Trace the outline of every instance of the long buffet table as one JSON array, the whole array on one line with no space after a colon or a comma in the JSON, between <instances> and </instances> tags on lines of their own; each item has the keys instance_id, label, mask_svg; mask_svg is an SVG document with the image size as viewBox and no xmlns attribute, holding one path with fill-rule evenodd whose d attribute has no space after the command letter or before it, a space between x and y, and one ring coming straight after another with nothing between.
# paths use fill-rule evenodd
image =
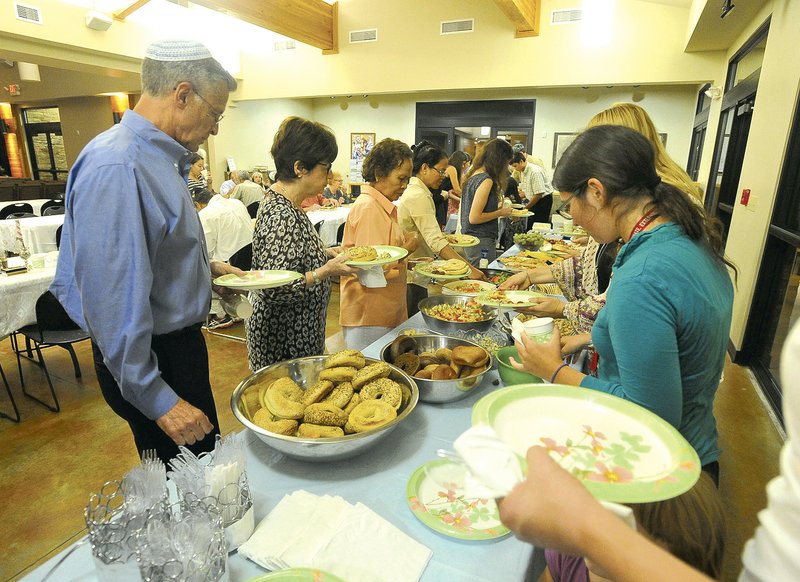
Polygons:
<instances>
[{"instance_id":1,"label":"long buffet table","mask_svg":"<svg viewBox=\"0 0 800 582\"><path fill-rule=\"evenodd\" d=\"M540 551L532 561L533 547L510 536L488 541L464 541L439 534L429 529L415 518L406 503L406 485L409 478L418 467L435 458L438 448L452 449L453 440L469 426L472 405L485 394L502 386L496 370L490 370L477 388L465 399L447 404L418 403L414 411L387 439L358 457L334 463L311 463L294 460L276 452L250 433L246 435L247 469L254 500L257 525L283 496L301 488L315 494L340 495L350 503L362 502L404 532L433 551L433 556L422 577L425 582L474 582L492 580L515 581L536 580L543 567ZM88 544L83 544L67 557L51 578L59 580L98 580ZM233 551L228 560L229 579L234 582L246 580L265 573L264 569ZM394 339L401 329L426 327L419 313L364 350L366 356L378 358L381 348ZM69 552L69 548L32 572L25 580L40 581L57 562ZM228 402L218 402L218 407L227 406Z\"/></svg>"}]
</instances>

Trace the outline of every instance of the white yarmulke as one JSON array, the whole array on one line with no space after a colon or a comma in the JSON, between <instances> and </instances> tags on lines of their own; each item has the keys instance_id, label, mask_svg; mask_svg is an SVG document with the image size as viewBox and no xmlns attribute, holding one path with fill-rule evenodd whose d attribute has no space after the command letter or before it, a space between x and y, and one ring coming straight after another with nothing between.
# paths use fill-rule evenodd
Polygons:
<instances>
[{"instance_id":1,"label":"white yarmulke","mask_svg":"<svg viewBox=\"0 0 800 582\"><path fill-rule=\"evenodd\" d=\"M188 61L214 58L206 46L199 42L191 40L171 40L160 40L151 44L146 48L145 58L158 61Z\"/></svg>"}]
</instances>

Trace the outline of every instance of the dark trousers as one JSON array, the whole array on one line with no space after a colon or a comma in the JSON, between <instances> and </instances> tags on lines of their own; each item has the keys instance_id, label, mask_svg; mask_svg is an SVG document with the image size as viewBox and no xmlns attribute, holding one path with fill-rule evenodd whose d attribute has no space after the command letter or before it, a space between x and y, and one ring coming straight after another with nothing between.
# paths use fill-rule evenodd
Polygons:
<instances>
[{"instance_id":1,"label":"dark trousers","mask_svg":"<svg viewBox=\"0 0 800 582\"><path fill-rule=\"evenodd\" d=\"M529 209L534 215L527 218L527 229L531 230L535 222L548 223L550 222L550 217L553 201L553 195L549 195L543 197Z\"/></svg>"},{"instance_id":2,"label":"dark trousers","mask_svg":"<svg viewBox=\"0 0 800 582\"><path fill-rule=\"evenodd\" d=\"M162 378L180 397L204 412L215 429L201 441L186 447L196 454L213 450L216 436L219 432L219 423L209 378L208 355L204 337L198 324L172 333L152 337L151 348L156 355ZM113 411L130 425L140 457L146 449L154 449L159 457L165 464L179 453L178 446L156 424L123 398L117 383L103 362L103 355L93 340L92 347L97 378L104 398Z\"/></svg>"}]
</instances>

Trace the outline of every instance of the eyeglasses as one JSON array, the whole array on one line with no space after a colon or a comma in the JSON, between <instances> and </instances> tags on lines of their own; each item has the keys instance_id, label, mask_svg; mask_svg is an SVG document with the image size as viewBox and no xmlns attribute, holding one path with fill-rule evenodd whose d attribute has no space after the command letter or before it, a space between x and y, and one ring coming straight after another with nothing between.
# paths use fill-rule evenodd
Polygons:
<instances>
[{"instance_id":1,"label":"eyeglasses","mask_svg":"<svg viewBox=\"0 0 800 582\"><path fill-rule=\"evenodd\" d=\"M210 112L211 112L212 116L215 120L215 124L219 124L224 117L224 113L217 113L216 111L209 101L202 96L197 90L197 89L193 87L193 90L198 97L208 106Z\"/></svg>"},{"instance_id":2,"label":"eyeglasses","mask_svg":"<svg viewBox=\"0 0 800 582\"><path fill-rule=\"evenodd\" d=\"M430 169L436 171L441 177L445 177L446 175L446 169L444 170L431 166L430 165Z\"/></svg>"},{"instance_id":3,"label":"eyeglasses","mask_svg":"<svg viewBox=\"0 0 800 582\"><path fill-rule=\"evenodd\" d=\"M572 196L562 202L559 207L554 212L567 220L572 220L572 215L570 211L570 207L572 199L577 196L581 195L586 186L584 183L583 185L572 191Z\"/></svg>"},{"instance_id":4,"label":"eyeglasses","mask_svg":"<svg viewBox=\"0 0 800 582\"><path fill-rule=\"evenodd\" d=\"M326 173L330 173L332 169L332 162L328 163L320 162L315 165L317 165L325 167L326 171Z\"/></svg>"}]
</instances>

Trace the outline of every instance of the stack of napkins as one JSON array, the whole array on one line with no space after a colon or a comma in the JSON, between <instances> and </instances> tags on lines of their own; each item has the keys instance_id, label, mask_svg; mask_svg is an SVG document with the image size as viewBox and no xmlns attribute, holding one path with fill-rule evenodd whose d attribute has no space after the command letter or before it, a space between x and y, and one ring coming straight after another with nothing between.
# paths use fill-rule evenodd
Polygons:
<instances>
[{"instance_id":1,"label":"stack of napkins","mask_svg":"<svg viewBox=\"0 0 800 582\"><path fill-rule=\"evenodd\" d=\"M271 571L294 567L312 567L329 572L349 582L373 582L377 580L388 582L410 582L419 580L432 554L431 550L409 537L361 503L351 505L340 497L319 496L300 490L284 497L260 524L249 540L239 547L239 553Z\"/></svg>"}]
</instances>

